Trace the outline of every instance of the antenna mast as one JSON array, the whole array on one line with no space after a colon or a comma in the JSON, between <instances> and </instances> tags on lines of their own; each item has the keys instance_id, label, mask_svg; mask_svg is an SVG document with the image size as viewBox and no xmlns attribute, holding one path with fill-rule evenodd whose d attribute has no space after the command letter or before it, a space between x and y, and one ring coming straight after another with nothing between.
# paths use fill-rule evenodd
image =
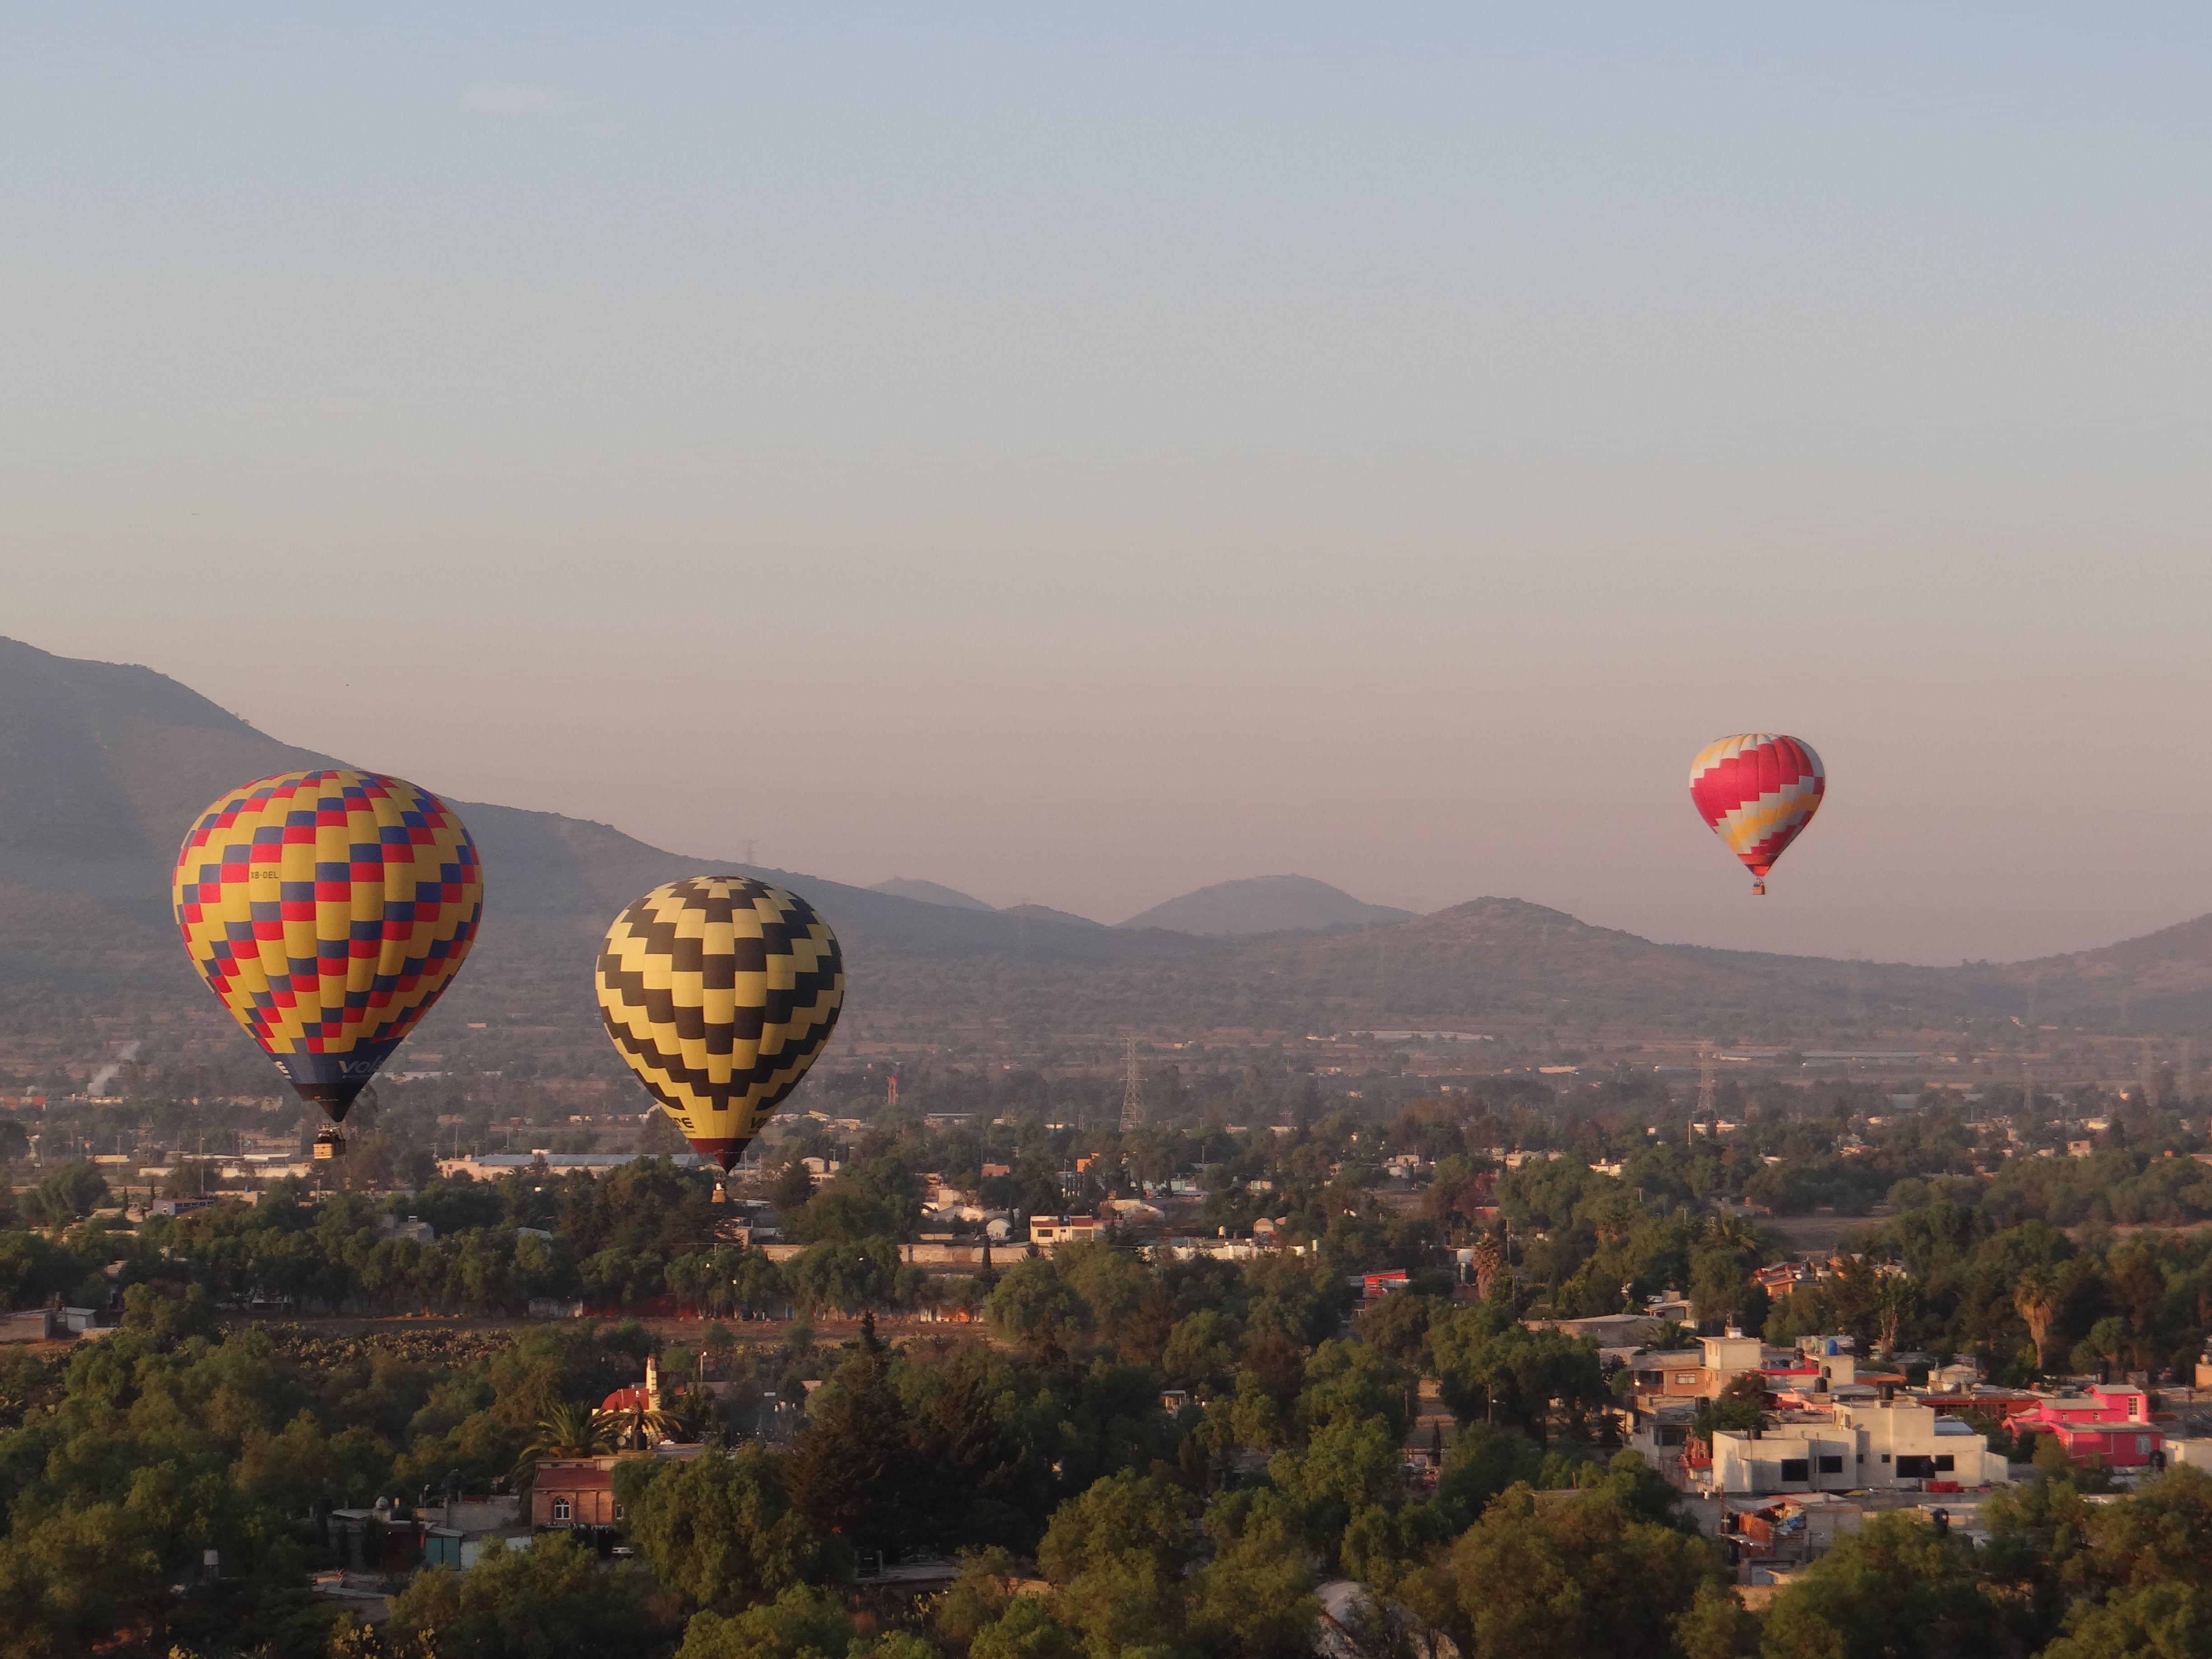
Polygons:
<instances>
[{"instance_id":1,"label":"antenna mast","mask_svg":"<svg viewBox=\"0 0 2212 1659\"><path fill-rule=\"evenodd\" d=\"M1125 1056L1125 1088L1120 1122L1121 1133L1127 1135L1140 1126L1143 1115L1142 1087L1139 1066L1137 1039L1133 1036L1127 1040Z\"/></svg>"}]
</instances>

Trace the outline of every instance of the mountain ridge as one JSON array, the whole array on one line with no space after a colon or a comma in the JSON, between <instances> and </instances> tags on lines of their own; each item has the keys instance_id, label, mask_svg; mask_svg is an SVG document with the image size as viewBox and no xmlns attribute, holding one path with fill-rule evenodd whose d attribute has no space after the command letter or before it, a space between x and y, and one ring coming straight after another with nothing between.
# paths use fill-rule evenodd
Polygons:
<instances>
[{"instance_id":1,"label":"mountain ridge","mask_svg":"<svg viewBox=\"0 0 2212 1659\"><path fill-rule=\"evenodd\" d=\"M868 890L939 905L947 908L988 912L999 908L965 893L933 881L918 878L894 878L872 885Z\"/></svg>"},{"instance_id":2,"label":"mountain ridge","mask_svg":"<svg viewBox=\"0 0 2212 1659\"><path fill-rule=\"evenodd\" d=\"M1514 898L1482 897L1430 914L1346 928L1219 937L1130 924L1112 927L1041 906L965 908L794 873L669 853L601 823L453 798L485 857L486 927L477 958L431 1018L535 1022L582 1048L602 1047L588 985L592 947L614 915L648 888L685 874L738 871L789 884L816 903L847 945L849 1020L902 1042L990 1031L1047 1045L1073 1033L1170 1029L1344 1030L1430 1021L1716 1035L1996 1018L2108 1024L2112 1030L2212 1024L2212 915L2100 947L2014 963L1938 968L1774 955L1652 941ZM153 669L61 659L16 641L0 642L0 1006L19 1011L87 1004L212 1010L176 942L167 895L173 849L192 817L226 787L292 767L339 763L331 756L277 740Z\"/></svg>"},{"instance_id":3,"label":"mountain ridge","mask_svg":"<svg viewBox=\"0 0 2212 1659\"><path fill-rule=\"evenodd\" d=\"M1236 879L1211 884L1166 900L1116 925L1126 929L1156 928L1209 937L1238 937L1367 926L1411 920L1415 913L1391 907L1369 904L1337 888L1311 878L1288 874Z\"/></svg>"}]
</instances>

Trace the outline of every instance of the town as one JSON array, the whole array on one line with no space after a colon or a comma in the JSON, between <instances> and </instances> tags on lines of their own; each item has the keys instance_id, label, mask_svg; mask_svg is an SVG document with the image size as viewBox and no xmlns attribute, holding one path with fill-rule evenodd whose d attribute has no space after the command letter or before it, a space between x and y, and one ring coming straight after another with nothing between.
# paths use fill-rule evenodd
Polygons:
<instances>
[{"instance_id":1,"label":"town","mask_svg":"<svg viewBox=\"0 0 2212 1659\"><path fill-rule=\"evenodd\" d=\"M1029 1110L946 1109L974 1088L949 1075L885 1091L866 1114L792 1111L726 1183L681 1152L392 1153L332 1176L287 1150L153 1163L15 1164L6 1374L15 1455L107 1420L156 1466L236 1470L230 1512L149 1531L94 1467L52 1466L25 1489L33 1538L104 1502L144 1551L97 1606L70 1602L57 1581L26 1601L17 1643L155 1633L189 1650L250 1601L270 1650L385 1650L453 1615L452 1595L546 1595L544 1540L567 1539L594 1567L572 1583L693 1654L805 1618L961 1650L1049 1628L1079 1646L1127 1620L1206 1651L1376 1653L1377 1630L1484 1655L1534 1651L1469 1574L1525 1492L1529 1527L1617 1528L1674 1561L1654 1651L1712 1651L1670 1632L1711 1624L1735 1647L1801 1625L1832 1596L1829 1562L1863 1574L1905 1526L1942 1543L1948 1571L1995 1598L2063 1498L2100 1522L2212 1468L2212 1375L2202 1304L2212 1182L2202 1105L2171 1072L2060 1097L1765 1078L1479 1078L1390 1106L1344 1091L1316 1116L1294 1082L1239 1085L1270 1122L1165 1122L1140 1064L1122 1078L1127 1117L1085 1128ZM735 1484L785 1518L781 1577L697 1578L704 1512L727 1513ZM214 1416L155 1430L145 1389L177 1401L230 1399ZM1139 1547L1158 1565L1145 1594L1103 1587ZM357 1171L413 1164L422 1182L362 1191ZM1233 1613L1240 1573L1266 1572L1265 1612ZM239 1526L289 1540L245 1571Z\"/></svg>"}]
</instances>

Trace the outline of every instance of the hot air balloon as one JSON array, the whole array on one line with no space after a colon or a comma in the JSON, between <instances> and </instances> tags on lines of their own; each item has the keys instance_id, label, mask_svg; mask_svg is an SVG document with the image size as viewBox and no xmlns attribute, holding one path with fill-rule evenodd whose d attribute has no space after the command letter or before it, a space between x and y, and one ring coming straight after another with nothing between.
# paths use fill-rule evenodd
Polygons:
<instances>
[{"instance_id":1,"label":"hot air balloon","mask_svg":"<svg viewBox=\"0 0 2212 1659\"><path fill-rule=\"evenodd\" d=\"M1693 760L1690 781L1691 796L1699 814L1754 876L1753 893L1763 896L1771 867L1818 811L1825 790L1825 771L1816 753L1800 739L1774 733L1731 735L1707 745Z\"/></svg>"},{"instance_id":2,"label":"hot air balloon","mask_svg":"<svg viewBox=\"0 0 2212 1659\"><path fill-rule=\"evenodd\" d=\"M841 952L834 933L802 898L771 884L732 876L690 878L654 889L625 910L609 928L597 966L597 995L608 1033L617 1049L697 1152L728 1173L768 1117L795 1088L826 1044L840 1012L845 982Z\"/></svg>"},{"instance_id":3,"label":"hot air balloon","mask_svg":"<svg viewBox=\"0 0 2212 1659\"><path fill-rule=\"evenodd\" d=\"M299 1095L339 1123L370 1079L453 981L474 942L482 914L483 879L476 846L458 817L435 796L396 777L337 769L279 774L225 793L200 817L181 847L172 880L174 915L194 965L224 1006L276 1063ZM313 1148L319 1159L343 1152L343 1139L326 1128Z\"/></svg>"}]
</instances>

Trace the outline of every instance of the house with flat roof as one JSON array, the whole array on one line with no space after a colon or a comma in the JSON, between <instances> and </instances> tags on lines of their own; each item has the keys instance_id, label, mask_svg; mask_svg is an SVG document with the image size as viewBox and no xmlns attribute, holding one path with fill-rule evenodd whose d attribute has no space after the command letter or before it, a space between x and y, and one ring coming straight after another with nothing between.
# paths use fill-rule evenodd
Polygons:
<instances>
[{"instance_id":1,"label":"house with flat roof","mask_svg":"<svg viewBox=\"0 0 2212 1659\"><path fill-rule=\"evenodd\" d=\"M1712 1485L1717 1492L1741 1494L1875 1489L1936 1490L2002 1484L2009 1479L2009 1465L1970 1424L1912 1401L1838 1401L1826 1416L1808 1411L1751 1431L1716 1432L1712 1439Z\"/></svg>"},{"instance_id":2,"label":"house with flat roof","mask_svg":"<svg viewBox=\"0 0 2212 1659\"><path fill-rule=\"evenodd\" d=\"M2080 1395L2042 1396L2036 1412L2014 1419L2014 1429L2051 1435L2076 1464L2105 1468L2163 1467L2165 1432L2151 1420L2148 1395L2135 1386L2099 1384Z\"/></svg>"},{"instance_id":3,"label":"house with flat roof","mask_svg":"<svg viewBox=\"0 0 2212 1659\"><path fill-rule=\"evenodd\" d=\"M538 1463L531 1495L532 1526L540 1529L617 1525L625 1518L612 1492L613 1458L548 1459Z\"/></svg>"},{"instance_id":4,"label":"house with flat roof","mask_svg":"<svg viewBox=\"0 0 2212 1659\"><path fill-rule=\"evenodd\" d=\"M1029 1219L1030 1242L1042 1245L1090 1240L1100 1236L1102 1224L1096 1216L1082 1215L1043 1216L1033 1215Z\"/></svg>"}]
</instances>

